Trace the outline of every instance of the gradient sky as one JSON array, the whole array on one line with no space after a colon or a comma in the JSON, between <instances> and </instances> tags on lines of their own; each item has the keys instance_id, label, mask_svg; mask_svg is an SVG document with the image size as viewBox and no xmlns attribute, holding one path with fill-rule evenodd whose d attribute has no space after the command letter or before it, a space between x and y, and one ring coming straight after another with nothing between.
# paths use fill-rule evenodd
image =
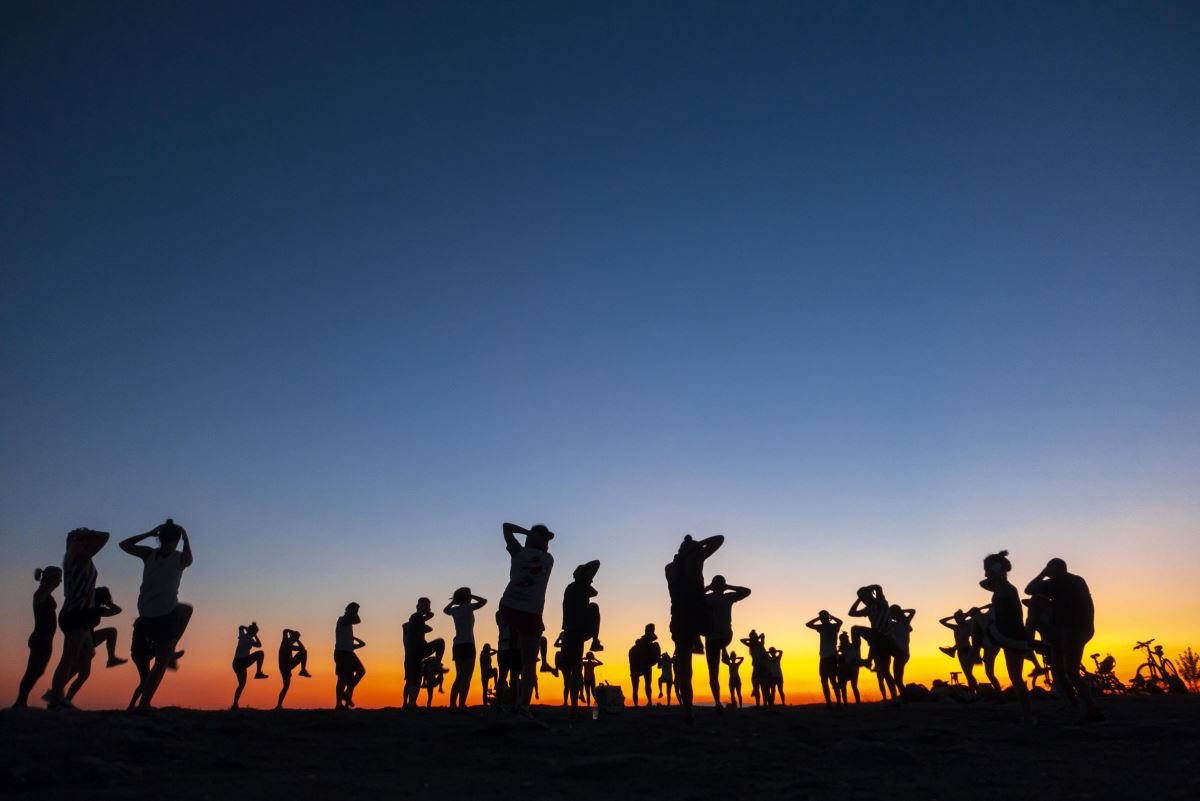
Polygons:
<instances>
[{"instance_id":1,"label":"gradient sky","mask_svg":"<svg viewBox=\"0 0 1200 801\"><path fill-rule=\"evenodd\" d=\"M332 624L347 600L362 603L366 704L399 701L400 626L420 594L440 605L463 583L496 604L508 573L499 524L545 522L558 532L548 607L552 627L573 565L598 557L607 679L627 684L624 653L645 622L667 623L664 567L684 533L728 535L708 569L755 591L734 615L738 634L756 626L783 649L791 694L806 699L815 691L816 637L800 625L822 607L843 614L861 583L881 582L893 600L918 609L910 677L927 682L958 667L934 648L950 640L935 618L987 598L977 585L986 552L1010 548L1020 585L1057 554L1090 581L1098 602L1098 643L1131 673L1133 639L1155 636L1172 651L1200 643L1200 262L1200 8L1188 3L984 4L467 4L356 4L353 15L333 4L6 4L0 15L0 679L14 691L25 660L34 566L60 562L65 532L81 524L129 536L172 516L190 529L196 555L181 597L197 605L183 670L163 683L162 702L226 706L237 624L258 620L272 661L280 627L302 629L319 677L292 685L296 705L331 705ZM117 621L126 651L141 565L111 545L96 562L125 612ZM126 668L99 672L79 699L86 706L123 705L135 676ZM277 683L251 683L245 702L271 704ZM495 642L490 617L481 613L477 640Z\"/></svg>"}]
</instances>

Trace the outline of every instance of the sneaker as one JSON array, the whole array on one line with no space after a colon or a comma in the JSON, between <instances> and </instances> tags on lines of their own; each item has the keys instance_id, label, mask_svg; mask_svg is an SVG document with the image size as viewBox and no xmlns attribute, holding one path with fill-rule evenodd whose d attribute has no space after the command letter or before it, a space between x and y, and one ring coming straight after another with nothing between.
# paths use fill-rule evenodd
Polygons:
<instances>
[{"instance_id":1,"label":"sneaker","mask_svg":"<svg viewBox=\"0 0 1200 801\"><path fill-rule=\"evenodd\" d=\"M178 651L174 652L168 664L168 669L173 671L178 670L178 660L184 656L185 652L183 649Z\"/></svg>"},{"instance_id":2,"label":"sneaker","mask_svg":"<svg viewBox=\"0 0 1200 801\"><path fill-rule=\"evenodd\" d=\"M591 650L594 652L600 652L604 650L604 647L598 638L593 638Z\"/></svg>"},{"instance_id":3,"label":"sneaker","mask_svg":"<svg viewBox=\"0 0 1200 801\"><path fill-rule=\"evenodd\" d=\"M107 660L106 667L111 668L125 664L130 660L122 658L112 657Z\"/></svg>"},{"instance_id":4,"label":"sneaker","mask_svg":"<svg viewBox=\"0 0 1200 801\"><path fill-rule=\"evenodd\" d=\"M949 647L939 647L940 651L949 657L953 658L956 653L956 647L951 646Z\"/></svg>"},{"instance_id":5,"label":"sneaker","mask_svg":"<svg viewBox=\"0 0 1200 801\"><path fill-rule=\"evenodd\" d=\"M256 679L265 679L269 678L269 675L261 672L259 672L252 678Z\"/></svg>"},{"instance_id":6,"label":"sneaker","mask_svg":"<svg viewBox=\"0 0 1200 801\"><path fill-rule=\"evenodd\" d=\"M312 677L312 674L311 674L305 670L300 670L297 675L301 677L308 678Z\"/></svg>"}]
</instances>

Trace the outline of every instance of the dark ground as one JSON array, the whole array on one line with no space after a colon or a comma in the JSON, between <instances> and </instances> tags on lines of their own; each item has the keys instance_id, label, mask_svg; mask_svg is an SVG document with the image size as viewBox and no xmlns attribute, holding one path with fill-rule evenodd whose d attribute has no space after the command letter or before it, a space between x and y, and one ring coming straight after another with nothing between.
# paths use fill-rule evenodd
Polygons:
<instances>
[{"instance_id":1,"label":"dark ground","mask_svg":"<svg viewBox=\"0 0 1200 801\"><path fill-rule=\"evenodd\" d=\"M7 799L222 799L411 798L419 794L454 799L512 798L635 799L749 798L764 799L1013 799L1200 799L1200 696L1117 698L1106 703L1107 723L1080 728L1051 701L1038 704L1039 728L1021 731L1012 705L928 703L899 708L872 703L838 713L812 706L726 712L701 709L695 728L685 729L675 709L641 709L593 722L587 715L571 727L561 709L536 709L535 714L547 727L479 714L455 714L445 709L357 711L213 712L169 709L142 716L116 712L0 712L0 797Z\"/></svg>"}]
</instances>

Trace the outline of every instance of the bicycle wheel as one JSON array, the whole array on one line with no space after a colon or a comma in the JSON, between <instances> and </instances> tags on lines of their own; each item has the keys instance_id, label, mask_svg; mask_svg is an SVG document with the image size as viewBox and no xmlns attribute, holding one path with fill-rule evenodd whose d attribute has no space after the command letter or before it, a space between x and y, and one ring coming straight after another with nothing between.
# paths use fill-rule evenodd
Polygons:
<instances>
[{"instance_id":1,"label":"bicycle wheel","mask_svg":"<svg viewBox=\"0 0 1200 801\"><path fill-rule=\"evenodd\" d=\"M1164 658L1161 663L1161 668L1162 674L1166 677L1174 678L1178 677L1177 671L1170 659Z\"/></svg>"}]
</instances>

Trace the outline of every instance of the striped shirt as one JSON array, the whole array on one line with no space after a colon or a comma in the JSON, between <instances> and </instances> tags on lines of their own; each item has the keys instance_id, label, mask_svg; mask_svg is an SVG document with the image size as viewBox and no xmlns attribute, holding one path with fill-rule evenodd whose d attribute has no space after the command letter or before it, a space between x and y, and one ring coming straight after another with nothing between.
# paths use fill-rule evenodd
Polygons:
<instances>
[{"instance_id":1,"label":"striped shirt","mask_svg":"<svg viewBox=\"0 0 1200 801\"><path fill-rule=\"evenodd\" d=\"M91 558L86 556L64 557L63 569L64 579L64 598L63 611L78 611L94 608L94 594L98 574Z\"/></svg>"}]
</instances>

